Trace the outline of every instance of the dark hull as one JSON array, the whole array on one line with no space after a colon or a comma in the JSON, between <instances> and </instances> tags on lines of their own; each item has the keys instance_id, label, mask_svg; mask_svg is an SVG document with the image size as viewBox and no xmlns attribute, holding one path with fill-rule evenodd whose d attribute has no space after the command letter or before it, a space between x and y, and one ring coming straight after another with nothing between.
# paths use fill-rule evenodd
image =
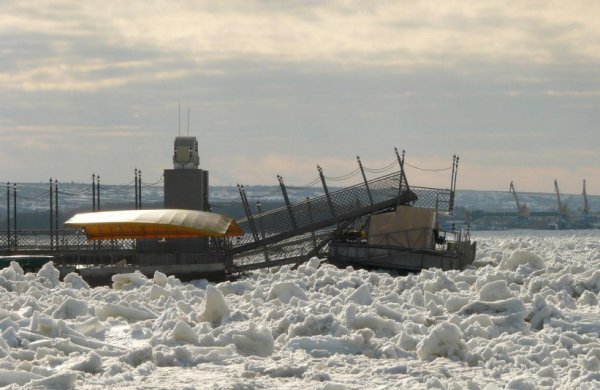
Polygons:
<instances>
[{"instance_id":1,"label":"dark hull","mask_svg":"<svg viewBox=\"0 0 600 390\"><path fill-rule=\"evenodd\" d=\"M427 249L410 249L391 246L369 245L365 243L341 242L330 243L328 262L340 266L350 266L369 269L384 269L396 271L401 273L416 272L422 269L437 268L444 270L461 270L473 263L476 249L476 243L466 242L455 244L449 244L442 249L431 250Z\"/></svg>"}]
</instances>

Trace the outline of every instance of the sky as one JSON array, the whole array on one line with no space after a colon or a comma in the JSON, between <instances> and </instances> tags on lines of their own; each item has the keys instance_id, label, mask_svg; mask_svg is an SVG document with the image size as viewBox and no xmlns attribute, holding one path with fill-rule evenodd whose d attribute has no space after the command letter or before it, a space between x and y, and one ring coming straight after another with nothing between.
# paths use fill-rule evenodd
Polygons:
<instances>
[{"instance_id":1,"label":"sky","mask_svg":"<svg viewBox=\"0 0 600 390\"><path fill-rule=\"evenodd\" d=\"M600 1L383 1L140 1L27 1L5 0L0 3L0 182L74 181L87 182L95 172L109 185L133 181L134 168L142 169L145 184L158 181L164 169L172 168L173 140L178 134L198 137L202 169L209 169L212 185L277 184L277 173L290 185L304 185L317 177L317 163L330 178L355 170L357 154L368 169L382 168L395 160L394 147L406 151L406 162L426 170L451 167L453 154L460 155L458 189L507 190L513 180L518 191L551 192L556 178L563 193L581 193L582 179L587 179L587 194L600 194L600 22ZM407 168L408 179L413 185L449 186L449 171L429 172Z\"/></svg>"}]
</instances>

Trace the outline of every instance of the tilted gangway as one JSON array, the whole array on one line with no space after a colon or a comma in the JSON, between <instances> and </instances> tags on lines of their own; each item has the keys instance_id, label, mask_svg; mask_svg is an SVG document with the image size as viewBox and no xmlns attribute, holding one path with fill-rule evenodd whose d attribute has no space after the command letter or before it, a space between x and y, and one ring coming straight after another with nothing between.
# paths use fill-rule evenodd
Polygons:
<instances>
[{"instance_id":1,"label":"tilted gangway","mask_svg":"<svg viewBox=\"0 0 600 390\"><path fill-rule=\"evenodd\" d=\"M246 234L230 241L230 249L233 259L233 273L287 264L298 264L314 256L324 256L328 244L335 234L368 215L395 209L399 205L408 205L433 209L444 212L453 211L458 156L453 159L451 189L445 189L409 186L404 169L404 156L400 157L397 152L399 171L367 181L360 159L358 161L363 182L346 188L329 191L322 168L318 167L319 174L323 188L323 195L292 204L289 199L288 190L280 176L278 175L284 206L270 211L261 211L259 204L253 215L244 186L238 186L246 217L236 221Z\"/></svg>"}]
</instances>

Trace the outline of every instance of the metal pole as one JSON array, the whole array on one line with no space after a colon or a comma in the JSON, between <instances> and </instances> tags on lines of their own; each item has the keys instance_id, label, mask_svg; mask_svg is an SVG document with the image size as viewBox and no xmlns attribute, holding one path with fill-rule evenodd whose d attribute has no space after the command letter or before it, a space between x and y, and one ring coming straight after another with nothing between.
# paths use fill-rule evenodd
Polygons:
<instances>
[{"instance_id":1,"label":"metal pole","mask_svg":"<svg viewBox=\"0 0 600 390\"><path fill-rule=\"evenodd\" d=\"M17 250L18 245L17 236L17 194L16 183L13 183L13 216L14 216L13 220L13 224L14 230L13 228L15 250Z\"/></svg>"},{"instance_id":2,"label":"metal pole","mask_svg":"<svg viewBox=\"0 0 600 390\"><path fill-rule=\"evenodd\" d=\"M360 170L364 181L366 190L371 204L372 206L374 203L371 192L369 186L363 167L359 156L357 156L357 159Z\"/></svg>"},{"instance_id":3,"label":"metal pole","mask_svg":"<svg viewBox=\"0 0 600 390\"><path fill-rule=\"evenodd\" d=\"M135 196L135 208L137 211L138 207L138 177L137 168L135 168L134 171L134 178Z\"/></svg>"},{"instance_id":4,"label":"metal pole","mask_svg":"<svg viewBox=\"0 0 600 390\"><path fill-rule=\"evenodd\" d=\"M398 152L398 149L395 147L394 149L397 157L400 168L400 173L401 177L400 180L400 184L399 189L401 194L402 190L402 185L403 181L406 187L406 191L410 191L410 189L406 176L404 168L405 152L403 149L402 156L401 158Z\"/></svg>"},{"instance_id":5,"label":"metal pole","mask_svg":"<svg viewBox=\"0 0 600 390\"><path fill-rule=\"evenodd\" d=\"M328 204L332 216L336 215L334 207L331 199L325 179L322 168L321 167L317 165L317 167L320 177L324 190Z\"/></svg>"},{"instance_id":6,"label":"metal pole","mask_svg":"<svg viewBox=\"0 0 600 390\"><path fill-rule=\"evenodd\" d=\"M52 178L50 178L49 183L49 190L50 210L50 217L49 221L50 235L50 248L53 249L54 238L53 225L53 193Z\"/></svg>"},{"instance_id":7,"label":"metal pole","mask_svg":"<svg viewBox=\"0 0 600 390\"><path fill-rule=\"evenodd\" d=\"M56 246L58 249L59 245L59 215L58 194L58 182L56 178L55 180L55 194L54 192L55 198L55 234Z\"/></svg>"},{"instance_id":8,"label":"metal pole","mask_svg":"<svg viewBox=\"0 0 600 390\"><path fill-rule=\"evenodd\" d=\"M97 197L97 210L99 211L101 210L100 203L100 175L97 175L96 179L97 181L97 189L96 193Z\"/></svg>"},{"instance_id":9,"label":"metal pole","mask_svg":"<svg viewBox=\"0 0 600 390\"><path fill-rule=\"evenodd\" d=\"M141 169L139 170L138 171L138 198L139 196L138 202L138 206L141 211L142 207L142 173Z\"/></svg>"},{"instance_id":10,"label":"metal pole","mask_svg":"<svg viewBox=\"0 0 600 390\"><path fill-rule=\"evenodd\" d=\"M9 251L11 248L11 238L10 211L10 184L11 183L7 182L7 244Z\"/></svg>"},{"instance_id":11,"label":"metal pole","mask_svg":"<svg viewBox=\"0 0 600 390\"><path fill-rule=\"evenodd\" d=\"M95 174L92 174L92 186L93 210L95 213L96 209L96 191L95 178Z\"/></svg>"},{"instance_id":12,"label":"metal pole","mask_svg":"<svg viewBox=\"0 0 600 390\"><path fill-rule=\"evenodd\" d=\"M242 201L245 212L246 213L248 222L254 238L255 242L259 241L259 238L252 214L249 206L247 197L245 192L244 187L238 184L238 188Z\"/></svg>"},{"instance_id":13,"label":"metal pole","mask_svg":"<svg viewBox=\"0 0 600 390\"><path fill-rule=\"evenodd\" d=\"M277 176L284 199L290 218L293 228L296 229L297 225L289 199L286 188L284 184L283 179L280 175L277 175Z\"/></svg>"},{"instance_id":14,"label":"metal pole","mask_svg":"<svg viewBox=\"0 0 600 390\"><path fill-rule=\"evenodd\" d=\"M456 156L456 166L454 172L453 189L454 190L456 190L457 176L459 161L459 156Z\"/></svg>"},{"instance_id":15,"label":"metal pole","mask_svg":"<svg viewBox=\"0 0 600 390\"><path fill-rule=\"evenodd\" d=\"M453 213L455 197L457 174L459 160L458 156L454 155L453 158L452 180L451 187L451 189L449 211L451 214Z\"/></svg>"}]
</instances>

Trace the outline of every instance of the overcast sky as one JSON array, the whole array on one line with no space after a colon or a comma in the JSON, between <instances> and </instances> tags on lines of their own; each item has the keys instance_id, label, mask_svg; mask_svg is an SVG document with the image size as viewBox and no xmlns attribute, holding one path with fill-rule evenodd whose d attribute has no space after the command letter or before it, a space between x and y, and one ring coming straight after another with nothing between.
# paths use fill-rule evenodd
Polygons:
<instances>
[{"instance_id":1,"label":"overcast sky","mask_svg":"<svg viewBox=\"0 0 600 390\"><path fill-rule=\"evenodd\" d=\"M288 184L304 185L316 176L319 163L329 177L355 170L357 154L368 168L381 168L394 160L394 146L406 150L406 159L411 165L432 169L451 166L453 153L461 156L458 189L508 190L511 179L520 191L552 192L555 177L564 193L581 193L581 179L587 179L588 193L600 195L600 2L596 1L307 1L116 1L29 1L3 0L0 4L0 181L88 181L93 171L101 176L104 183L120 184L132 181L134 167L142 169L144 183L158 180L163 169L172 167L173 140L178 134L178 101L181 105L181 134L187 135L187 107L191 111L189 133L199 138L201 167L210 171L212 184L277 184L276 175L281 174ZM409 169L409 183L447 187L449 174L427 174Z\"/></svg>"}]
</instances>

